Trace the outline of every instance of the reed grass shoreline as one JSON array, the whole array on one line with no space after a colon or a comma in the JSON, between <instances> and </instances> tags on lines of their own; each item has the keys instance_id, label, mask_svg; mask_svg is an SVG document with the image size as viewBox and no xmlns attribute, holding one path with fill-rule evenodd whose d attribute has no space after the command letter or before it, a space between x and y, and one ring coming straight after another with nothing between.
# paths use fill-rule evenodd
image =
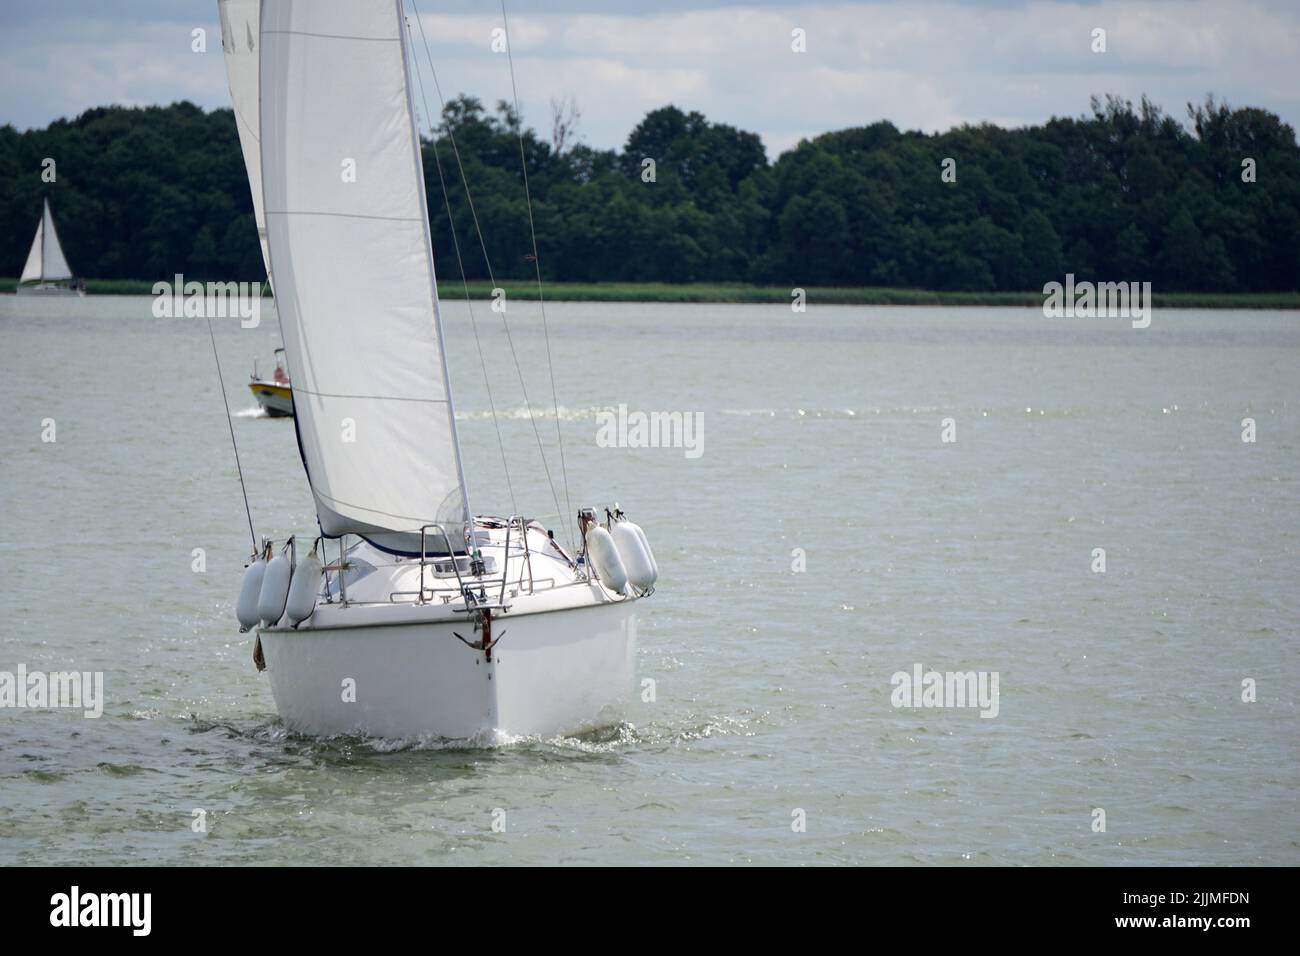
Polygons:
<instances>
[{"instance_id":1,"label":"reed grass shoreline","mask_svg":"<svg viewBox=\"0 0 1300 956\"><path fill-rule=\"evenodd\" d=\"M792 302L792 288L720 283L603 283L545 282L542 288L547 301L784 304ZM806 287L807 305L965 306L1041 307L1045 296L1038 291L971 292L869 287ZM1260 293L1153 292L1153 306L1159 308L1300 310L1300 291ZM88 295L151 295L154 283L147 280L86 280ZM510 281L502 283L508 299L536 300L537 290L535 283ZM492 285L486 282L470 282L468 291L473 300L489 300L492 296ZM445 285L441 297L449 302L464 297L459 283L450 282ZM17 280L0 278L0 290L12 293Z\"/></svg>"}]
</instances>

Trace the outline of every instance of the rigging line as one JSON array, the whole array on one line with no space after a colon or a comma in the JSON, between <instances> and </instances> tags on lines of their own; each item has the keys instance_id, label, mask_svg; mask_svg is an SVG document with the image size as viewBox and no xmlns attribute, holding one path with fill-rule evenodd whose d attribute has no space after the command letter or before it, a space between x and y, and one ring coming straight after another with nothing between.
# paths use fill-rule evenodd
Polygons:
<instances>
[{"instance_id":1,"label":"rigging line","mask_svg":"<svg viewBox=\"0 0 1300 956\"><path fill-rule=\"evenodd\" d=\"M543 466L556 508L561 508L538 427L533 413L517 351L515 347L507 316L503 310L502 317L503 327L519 381L529 422L533 429ZM462 183L492 286L496 288L497 284L481 226L476 211L464 166L452 127L448 123L447 132L461 177ZM433 83L441 105L445 110L446 102L441 90L422 23L417 11L416 18Z\"/></svg>"},{"instance_id":2,"label":"rigging line","mask_svg":"<svg viewBox=\"0 0 1300 956\"><path fill-rule=\"evenodd\" d=\"M257 553L257 540L253 525L243 473L227 397L224 387L224 381L210 315L206 315L206 320L218 375L220 387L228 425L247 516L253 552Z\"/></svg>"},{"instance_id":3,"label":"rigging line","mask_svg":"<svg viewBox=\"0 0 1300 956\"><path fill-rule=\"evenodd\" d=\"M544 295L540 270L540 260L537 242L527 169L522 125L509 32L505 0L501 0L505 43L508 59L520 151L522 174L527 206L534 263L547 363L551 386L563 486L565 491L565 505L571 515L572 511L567 474L557 392L550 346Z\"/></svg>"},{"instance_id":4,"label":"rigging line","mask_svg":"<svg viewBox=\"0 0 1300 956\"><path fill-rule=\"evenodd\" d=\"M520 383L528 418L533 430L548 483L557 511L561 508L538 427L528 398L526 385L506 314L504 309L501 313L503 326L513 361ZM463 163L452 127L448 124L447 129L475 227L493 288L497 285L481 227L473 201ZM416 22L420 32L433 83L441 105L444 110L446 105L432 60L427 38L417 9Z\"/></svg>"},{"instance_id":5,"label":"rigging line","mask_svg":"<svg viewBox=\"0 0 1300 956\"><path fill-rule=\"evenodd\" d=\"M417 64L413 64L426 119L429 126L437 171L446 210L457 263L460 274L474 338L483 374L487 396L501 454L502 462L513 513L519 513L508 464L500 422L496 410L486 362L475 317L452 211L437 144L437 132L433 125L421 74ZM410 26L408 18L406 26L412 49L412 61L414 57L413 39L410 35Z\"/></svg>"}]
</instances>

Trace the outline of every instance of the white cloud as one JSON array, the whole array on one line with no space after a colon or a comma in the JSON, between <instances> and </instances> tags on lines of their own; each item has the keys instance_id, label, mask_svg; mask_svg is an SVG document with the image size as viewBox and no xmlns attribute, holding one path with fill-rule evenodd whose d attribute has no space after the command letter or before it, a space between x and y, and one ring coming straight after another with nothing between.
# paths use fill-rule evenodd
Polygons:
<instances>
[{"instance_id":1,"label":"white cloud","mask_svg":"<svg viewBox=\"0 0 1300 956\"><path fill-rule=\"evenodd\" d=\"M207 27L209 54L191 52L191 26L172 24L132 24L128 32L116 21L49 19L39 21L41 30L26 29L18 36L8 35L0 62L0 119L24 127L45 124L58 117L70 117L86 109L107 104L140 105L163 104L187 98L215 105L217 95L226 95L219 31L215 22Z\"/></svg>"},{"instance_id":2,"label":"white cloud","mask_svg":"<svg viewBox=\"0 0 1300 956\"><path fill-rule=\"evenodd\" d=\"M646 110L670 102L762 135L772 154L818 132L888 119L901 127L940 130L961 122L1038 123L1053 115L1081 115L1091 94L1116 93L1135 99L1144 93L1181 119L1184 103L1213 91L1231 102L1270 108L1295 125L1300 119L1300 9L1266 0L1140 0L1136 2L979 4L923 1L659 10L606 13L540 11L511 14L510 26L519 90L528 121L545 129L550 98L575 95L583 111L582 133L596 147L618 147ZM218 41L205 58L188 53L189 25L44 18L6 30L0 62L0 119L29 127L103 103L163 103L188 97L208 107L226 104ZM423 21L444 94L467 92L491 104L511 96L505 58L489 50L499 16L474 12L425 14ZM791 53L789 32L796 26L808 31L808 53ZM1095 55L1090 48L1092 28L1106 28L1108 52Z\"/></svg>"}]
</instances>

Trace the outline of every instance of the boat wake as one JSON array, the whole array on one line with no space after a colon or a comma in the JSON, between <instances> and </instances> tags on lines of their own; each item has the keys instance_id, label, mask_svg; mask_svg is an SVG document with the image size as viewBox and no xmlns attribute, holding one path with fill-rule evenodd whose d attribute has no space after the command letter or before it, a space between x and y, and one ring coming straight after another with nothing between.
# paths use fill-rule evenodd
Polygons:
<instances>
[{"instance_id":1,"label":"boat wake","mask_svg":"<svg viewBox=\"0 0 1300 956\"><path fill-rule=\"evenodd\" d=\"M722 409L720 414L731 417L749 417L795 419L813 418L822 419L849 419L860 418L867 415L880 415L883 409L876 407L862 409L844 408L831 408L827 409L807 408L774 409L770 408L735 409Z\"/></svg>"},{"instance_id":2,"label":"boat wake","mask_svg":"<svg viewBox=\"0 0 1300 956\"><path fill-rule=\"evenodd\" d=\"M428 735L399 738L378 738L361 735L340 735L321 737L298 734L285 727L277 716L249 725L243 725L230 721L213 721L191 714L189 730L194 734L215 733L264 745L278 745L301 756L306 752L322 758L332 753L349 758L359 751L380 755L422 752L469 751L531 752L555 754L604 755L633 750L662 749L688 745L697 741L726 736L754 736L754 725L762 722L764 715L716 716L678 726L653 723L640 727L627 721L575 735L551 736L506 734L499 731L489 731L471 738L453 739Z\"/></svg>"},{"instance_id":3,"label":"boat wake","mask_svg":"<svg viewBox=\"0 0 1300 956\"><path fill-rule=\"evenodd\" d=\"M590 754L608 754L631 750L668 748L714 737L738 735L751 737L750 719L721 716L683 727L663 726L652 724L640 727L627 721L581 734L545 737L538 735L515 735L494 731L466 740L453 740L425 736L403 739L350 738L377 753L388 753L430 750L484 750Z\"/></svg>"},{"instance_id":4,"label":"boat wake","mask_svg":"<svg viewBox=\"0 0 1300 956\"><path fill-rule=\"evenodd\" d=\"M560 421L574 421L594 419L599 413L611 411L608 406L592 406L580 408L569 408L565 406L543 408L520 405L509 408L497 409L495 414L490 410L458 411L455 418L459 421L475 421L496 419L502 421L527 421L531 419L554 419L558 417Z\"/></svg>"},{"instance_id":5,"label":"boat wake","mask_svg":"<svg viewBox=\"0 0 1300 956\"><path fill-rule=\"evenodd\" d=\"M233 417L240 418L265 418L269 417L265 409L259 406L242 409L234 413Z\"/></svg>"}]
</instances>

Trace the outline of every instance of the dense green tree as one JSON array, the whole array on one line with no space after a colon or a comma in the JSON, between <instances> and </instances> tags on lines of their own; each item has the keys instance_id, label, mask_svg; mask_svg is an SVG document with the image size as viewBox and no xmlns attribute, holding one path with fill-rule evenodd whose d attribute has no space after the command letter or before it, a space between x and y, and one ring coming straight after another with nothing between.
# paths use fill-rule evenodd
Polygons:
<instances>
[{"instance_id":1,"label":"dense green tree","mask_svg":"<svg viewBox=\"0 0 1300 956\"><path fill-rule=\"evenodd\" d=\"M1021 236L1024 253L1024 271L1021 277L1020 288L1033 288L1058 279L1062 273L1062 247L1060 237L1043 211L1033 208L1024 218L1021 225Z\"/></svg>"},{"instance_id":2,"label":"dense green tree","mask_svg":"<svg viewBox=\"0 0 1300 956\"><path fill-rule=\"evenodd\" d=\"M1136 105L1116 96L1092 99L1088 115L1012 130L976 124L933 135L900 130L885 120L804 140L769 164L759 136L670 105L651 111L633 128L622 150L600 150L578 143L558 152L504 102L491 109L471 96L449 100L424 142L426 188L440 276L454 287L462 266L468 279L532 277L534 267L520 154L522 141L544 278L591 281L741 281L795 285L884 285L967 290L1036 289L1070 271L1080 278L1152 282L1159 289L1269 291L1300 287L1300 154L1294 130L1270 112L1216 102L1188 106L1186 127L1144 98ZM263 270L233 114L180 102L164 108L98 108L26 133L0 125L0 272L19 272L46 196L51 199L69 260L82 277L157 279L181 272L196 278L256 280ZM42 160L57 161L57 182L41 181ZM654 160L654 181L642 176L646 159Z\"/></svg>"}]
</instances>

